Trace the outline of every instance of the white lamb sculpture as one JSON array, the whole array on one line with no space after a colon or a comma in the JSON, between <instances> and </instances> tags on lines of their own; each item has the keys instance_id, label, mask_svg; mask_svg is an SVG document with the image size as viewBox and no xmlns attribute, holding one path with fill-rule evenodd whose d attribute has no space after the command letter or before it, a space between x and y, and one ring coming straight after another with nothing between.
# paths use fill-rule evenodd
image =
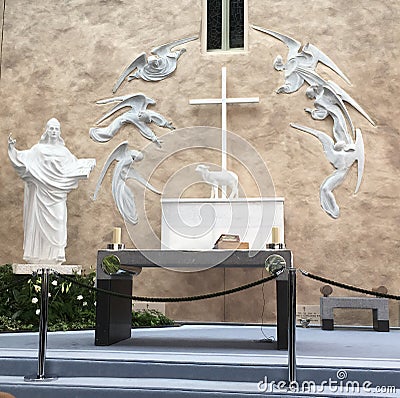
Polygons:
<instances>
[{"instance_id":1,"label":"white lamb sculpture","mask_svg":"<svg viewBox=\"0 0 400 398\"><path fill-rule=\"evenodd\" d=\"M200 173L204 181L212 186L211 194L210 198L218 198L218 187L222 187L225 186L230 188L231 192L228 199L237 198L238 196L238 176L233 172L225 170L219 171L209 171L209 166L201 164L196 167L196 172Z\"/></svg>"}]
</instances>

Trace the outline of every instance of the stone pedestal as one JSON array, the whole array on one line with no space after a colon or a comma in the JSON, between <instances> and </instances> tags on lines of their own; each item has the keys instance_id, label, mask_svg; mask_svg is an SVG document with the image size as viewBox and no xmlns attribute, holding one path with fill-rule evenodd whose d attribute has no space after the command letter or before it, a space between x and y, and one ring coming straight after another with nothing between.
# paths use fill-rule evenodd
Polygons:
<instances>
[{"instance_id":1,"label":"stone pedestal","mask_svg":"<svg viewBox=\"0 0 400 398\"><path fill-rule=\"evenodd\" d=\"M56 271L61 274L67 274L71 275L76 273L80 274L82 270L82 265L68 265L60 264L62 265L46 264L12 264L13 274L31 274L34 272L40 272L41 269L47 269Z\"/></svg>"},{"instance_id":2,"label":"stone pedestal","mask_svg":"<svg viewBox=\"0 0 400 398\"><path fill-rule=\"evenodd\" d=\"M249 243L250 250L266 249L266 244L271 243L272 239L271 232L272 226L279 227L279 242L284 243L284 198L274 197L272 198L254 198L218 199L165 198L161 200L162 213L161 236L161 249L166 250L170 249L177 250L203 250L212 249L214 244L221 234L234 234L239 235L241 241Z\"/></svg>"},{"instance_id":3,"label":"stone pedestal","mask_svg":"<svg viewBox=\"0 0 400 398\"><path fill-rule=\"evenodd\" d=\"M321 321L323 330L334 330L334 308L359 309L368 309L372 310L373 320L373 326L374 330L382 332L389 332L389 300L386 298L355 297L328 297L320 297L320 303Z\"/></svg>"}]
</instances>

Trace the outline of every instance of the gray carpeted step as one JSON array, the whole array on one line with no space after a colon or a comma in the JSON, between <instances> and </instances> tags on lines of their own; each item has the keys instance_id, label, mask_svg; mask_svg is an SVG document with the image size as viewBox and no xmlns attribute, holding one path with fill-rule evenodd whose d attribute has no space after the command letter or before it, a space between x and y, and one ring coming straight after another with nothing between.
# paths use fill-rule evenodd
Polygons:
<instances>
[{"instance_id":1,"label":"gray carpeted step","mask_svg":"<svg viewBox=\"0 0 400 398\"><path fill-rule=\"evenodd\" d=\"M114 360L49 359L46 363L46 374L53 374L66 378L74 378L82 376L90 378L94 377L105 378L142 378L173 379L178 378L192 380L199 380L237 382L257 382L265 379L279 381L286 380L288 376L287 366L279 365L258 365L198 363L181 363L164 361ZM367 381L374 385L396 386L400 389L400 369L394 369L350 368L345 369L347 381L356 381L361 384ZM22 376L35 373L37 368L37 360L33 358L2 358L0 362L0 375L7 376ZM300 383L311 380L318 384L330 379L339 380L336 375L344 369L328 365L323 367L297 366L297 378Z\"/></svg>"},{"instance_id":2,"label":"gray carpeted step","mask_svg":"<svg viewBox=\"0 0 400 398\"><path fill-rule=\"evenodd\" d=\"M0 381L1 391L9 392L19 398L79 398L109 398L112 394L112 398L124 398L128 397L143 398L170 398L174 397L181 398L252 398L265 396L284 397L288 396L295 397L346 397L350 396L366 398L371 396L371 392L362 392L335 391L318 389L311 392L297 393L273 390L269 387L263 391L259 391L258 383L238 382L223 382L204 380L172 379L158 378L68 378L63 377L51 382L26 382L20 377L7 377L1 376ZM394 393L384 393L383 397L399 397Z\"/></svg>"}]
</instances>

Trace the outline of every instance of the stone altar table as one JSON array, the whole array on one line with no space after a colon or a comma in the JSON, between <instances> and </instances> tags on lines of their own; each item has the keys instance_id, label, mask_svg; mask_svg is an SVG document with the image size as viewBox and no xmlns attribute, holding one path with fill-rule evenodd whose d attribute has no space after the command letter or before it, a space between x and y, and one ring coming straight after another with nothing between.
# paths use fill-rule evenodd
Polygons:
<instances>
[{"instance_id":1,"label":"stone altar table","mask_svg":"<svg viewBox=\"0 0 400 398\"><path fill-rule=\"evenodd\" d=\"M191 268L195 269L217 263L214 267L233 268L258 268L265 267L265 261L271 254L277 254L283 257L288 267L292 262L292 252L288 250L262 250L258 251L238 250L234 251L224 250L184 251L176 250L130 250L117 251L107 250L99 250L97 258L97 284L99 288L128 295L132 295L132 274L119 274L107 275L102 268L102 261L106 256L113 255L118 256L122 268L129 270L130 266L134 269L141 267L158 267L161 263L163 267L176 269L183 268ZM131 337L131 331L132 307L131 300L102 293L97 293L96 318L95 345L106 346L113 344ZM288 273L286 269L276 280L277 336L277 348L283 350L288 348Z\"/></svg>"}]
</instances>

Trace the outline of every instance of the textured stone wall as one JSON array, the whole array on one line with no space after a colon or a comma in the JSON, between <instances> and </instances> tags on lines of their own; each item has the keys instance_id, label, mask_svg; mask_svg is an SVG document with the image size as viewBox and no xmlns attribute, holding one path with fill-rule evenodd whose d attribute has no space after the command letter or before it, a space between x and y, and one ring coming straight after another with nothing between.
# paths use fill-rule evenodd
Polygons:
<instances>
[{"instance_id":1,"label":"textured stone wall","mask_svg":"<svg viewBox=\"0 0 400 398\"><path fill-rule=\"evenodd\" d=\"M400 211L399 167L399 70L400 6L398 2L373 0L356 2L323 0L317 2L285 0L275 1L249 0L249 22L287 34L305 43L309 41L331 56L354 84L346 89L376 121L377 127L373 127L353 110L351 114L356 126L362 129L365 143L366 161L364 178L359 194L353 195L357 177L355 168L335 194L341 209L341 217L334 221L322 211L319 204L319 186L333 170L324 157L320 143L312 137L288 127L291 121L328 131L332 130L329 122L314 122L302 109L313 105L304 95L305 87L293 95L277 95L274 90L283 83L283 76L271 67L277 54L286 55L286 47L273 38L249 29L249 51L244 53L202 54L200 40L188 43L174 75L158 84L135 81L124 85L117 94L143 92L157 101L156 110L174 122L177 128L201 125L220 126L220 110L217 106L197 107L188 105L189 98L219 96L221 66L228 66L228 95L233 96L261 96L259 105L239 105L228 113L228 128L252 144L265 161L273 179L277 196L285 196L286 244L293 251L296 266L321 275L368 288L385 284L393 294L400 294L398 274ZM132 127L126 127L110 142L101 145L90 140L88 130L109 107L96 105L94 101L112 96L111 89L122 70L137 54L169 41L199 33L202 12L201 1L185 0L177 2L108 0L104 1L65 0L61 2L6 0L2 60L0 123L1 192L0 263L22 261L23 217L23 183L16 175L7 159L7 135L12 132L19 150L29 148L38 141L47 120L55 116L61 121L63 136L68 147L77 157L96 157L98 165L88 181L82 181L78 189L70 193L68 200L68 236L67 263L95 266L96 251L110 241L112 226L123 226L122 220L113 203L110 190L111 170L105 179L98 200L93 203L91 196L105 159L116 145L127 138L133 148L143 148L148 142ZM167 314L177 319L252 322L273 322L275 314L273 283L241 294L192 304L167 304ZM232 287L261 277L262 270L210 270L190 275L158 269L144 271L135 282L136 293L152 295L190 295ZM319 285L299 275L298 300L300 304L319 304ZM156 172L155 183L162 184L170 176L171 170L194 159L188 154L181 154ZM155 230L159 232L160 208L158 197L146 193L148 216ZM339 313L338 322L370 322L370 314L354 312ZM342 84L339 78L327 68L318 68L322 75ZM392 324L398 323L398 303L391 303ZM249 183L247 194L256 195ZM124 229L124 241L132 247ZM137 197L142 191L133 184ZM346 295L343 291L335 288L335 294ZM158 135L164 134L164 130L156 128Z\"/></svg>"}]
</instances>

